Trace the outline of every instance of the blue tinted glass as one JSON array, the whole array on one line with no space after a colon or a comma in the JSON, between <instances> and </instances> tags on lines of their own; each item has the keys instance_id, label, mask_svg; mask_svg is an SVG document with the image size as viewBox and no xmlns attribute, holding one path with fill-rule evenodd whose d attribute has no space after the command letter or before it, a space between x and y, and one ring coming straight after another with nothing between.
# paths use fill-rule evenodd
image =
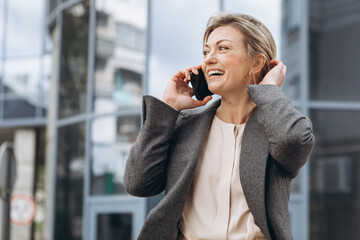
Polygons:
<instances>
[{"instance_id":1,"label":"blue tinted glass","mask_svg":"<svg viewBox=\"0 0 360 240\"><path fill-rule=\"evenodd\" d=\"M97 240L119 240L117 239L126 240L132 240L132 214L128 213L112 213L110 214L97 214Z\"/></svg>"},{"instance_id":2,"label":"blue tinted glass","mask_svg":"<svg viewBox=\"0 0 360 240\"><path fill-rule=\"evenodd\" d=\"M36 112L38 100L38 96L30 95L25 98L16 98L6 99L4 103L4 119L10 119L29 118L33 118L36 116Z\"/></svg>"},{"instance_id":3,"label":"blue tinted glass","mask_svg":"<svg viewBox=\"0 0 360 240\"><path fill-rule=\"evenodd\" d=\"M142 82L145 73L146 63L146 47L147 25L147 0L138 0L136 1L97 1L96 44L96 53L94 75L95 73L95 81L94 110L96 113L111 112L121 109L132 107L137 107L141 105L143 90Z\"/></svg>"},{"instance_id":4,"label":"blue tinted glass","mask_svg":"<svg viewBox=\"0 0 360 240\"><path fill-rule=\"evenodd\" d=\"M49 0L49 13L51 13L55 8L57 4L57 1L59 0Z\"/></svg>"},{"instance_id":5,"label":"blue tinted glass","mask_svg":"<svg viewBox=\"0 0 360 240\"><path fill-rule=\"evenodd\" d=\"M5 17L4 10L4 0L0 0L0 60L2 59L3 53L3 46L4 34L3 30L4 32L4 25L3 27L4 21L4 15ZM1 71L1 65L0 67L0 70ZM2 72L0 72L0 77L1 75L1 73Z\"/></svg>"},{"instance_id":6,"label":"blue tinted glass","mask_svg":"<svg viewBox=\"0 0 360 240\"><path fill-rule=\"evenodd\" d=\"M87 76L88 44L89 14L89 5L88 0L75 5L64 11L63 16L61 43L62 44L61 51L60 88L59 113L60 118L71 116L85 112L86 108L87 84Z\"/></svg>"},{"instance_id":7,"label":"blue tinted glass","mask_svg":"<svg viewBox=\"0 0 360 240\"><path fill-rule=\"evenodd\" d=\"M42 33L44 29L44 24L43 20L44 12L44 0L33 0L29 1L17 0L7 1L7 11L6 42L6 56L14 56L29 55L40 54L41 52Z\"/></svg>"},{"instance_id":8,"label":"blue tinted glass","mask_svg":"<svg viewBox=\"0 0 360 240\"><path fill-rule=\"evenodd\" d=\"M84 156L85 134L85 125L82 123L59 128L58 133L58 144L56 173L55 220L54 240L81 240L82 238L83 197L84 177Z\"/></svg>"},{"instance_id":9,"label":"blue tinted glass","mask_svg":"<svg viewBox=\"0 0 360 240\"><path fill-rule=\"evenodd\" d=\"M331 240L344 239L357 239L359 235L360 210L359 206L360 184L360 128L357 126L360 121L360 111L312 110L310 116L314 126L314 131L316 139L316 144L310 162L310 225L310 239L327 239Z\"/></svg>"},{"instance_id":10,"label":"blue tinted glass","mask_svg":"<svg viewBox=\"0 0 360 240\"><path fill-rule=\"evenodd\" d=\"M49 101L48 103L51 80L51 76L52 60L51 55L44 55L42 58L42 63L40 80L39 85L39 106L42 111L41 115L46 117L47 110L49 103Z\"/></svg>"},{"instance_id":11,"label":"blue tinted glass","mask_svg":"<svg viewBox=\"0 0 360 240\"><path fill-rule=\"evenodd\" d=\"M124 174L126 161L132 144L136 139L140 131L140 116L136 115L137 116L118 117L111 115L109 116L97 118L93 121L91 137L92 145L91 186L91 193L94 195L103 195L126 194L123 184L123 176Z\"/></svg>"},{"instance_id":12,"label":"blue tinted glass","mask_svg":"<svg viewBox=\"0 0 360 240\"><path fill-rule=\"evenodd\" d=\"M34 95L39 94L41 78L42 57L29 57L27 58L15 58L9 59L4 62L4 78L3 82L4 84L5 92L14 94L22 96L26 96L30 94Z\"/></svg>"},{"instance_id":13,"label":"blue tinted glass","mask_svg":"<svg viewBox=\"0 0 360 240\"><path fill-rule=\"evenodd\" d=\"M360 73L359 69L360 63L360 50L359 46L360 38L360 30L358 17L360 13L359 3L348 1L342 1L337 4L322 4L322 1L314 0L309 8L309 26L310 30L309 35L309 44L310 98L314 100L351 101L360 101L360 96L359 92L360 86ZM340 9L349 9L349 11L343 11ZM322 14L325 12L330 14Z\"/></svg>"}]
</instances>

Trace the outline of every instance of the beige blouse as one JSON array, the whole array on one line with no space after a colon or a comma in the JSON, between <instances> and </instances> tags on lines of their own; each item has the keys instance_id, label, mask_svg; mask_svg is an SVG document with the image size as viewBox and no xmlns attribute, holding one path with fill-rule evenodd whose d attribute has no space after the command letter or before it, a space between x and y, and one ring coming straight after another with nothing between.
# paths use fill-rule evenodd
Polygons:
<instances>
[{"instance_id":1,"label":"beige blouse","mask_svg":"<svg viewBox=\"0 0 360 240\"><path fill-rule=\"evenodd\" d=\"M209 240L214 239L218 240L222 239L241 240L265 239L265 237L260 229L256 224L245 199L242 187L240 183L239 168L241 143L245 124L237 125L223 122L219 118L215 116L210 129L209 134L204 144L195 173L192 185L189 191L182 216L182 222L180 226L180 230L183 235L179 239L194 240L204 239Z\"/></svg>"}]
</instances>

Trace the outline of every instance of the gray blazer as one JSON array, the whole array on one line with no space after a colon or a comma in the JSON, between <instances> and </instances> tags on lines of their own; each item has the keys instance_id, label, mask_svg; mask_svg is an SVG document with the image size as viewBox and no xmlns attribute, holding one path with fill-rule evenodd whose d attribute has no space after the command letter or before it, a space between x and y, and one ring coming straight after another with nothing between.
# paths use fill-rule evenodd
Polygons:
<instances>
[{"instance_id":1,"label":"gray blazer","mask_svg":"<svg viewBox=\"0 0 360 240\"><path fill-rule=\"evenodd\" d=\"M248 94L257 106L247 123L244 130L241 152L240 171L241 183L247 203L256 223L268 239L292 239L288 206L290 191L290 183L307 160L314 144L314 137L312 131L312 125L309 119L298 111L289 101L279 87L272 85L248 85ZM151 240L175 240L178 236L178 228L181 223L181 218L186 198L197 164L198 158L220 100L215 102L206 108L186 110L179 112L157 99L146 95L143 102L143 126L138 138L132 147L127 163L124 178L125 188L132 195L143 197L156 195L165 190L165 196L154 209L152 209L147 217L138 239Z\"/></svg>"}]
</instances>

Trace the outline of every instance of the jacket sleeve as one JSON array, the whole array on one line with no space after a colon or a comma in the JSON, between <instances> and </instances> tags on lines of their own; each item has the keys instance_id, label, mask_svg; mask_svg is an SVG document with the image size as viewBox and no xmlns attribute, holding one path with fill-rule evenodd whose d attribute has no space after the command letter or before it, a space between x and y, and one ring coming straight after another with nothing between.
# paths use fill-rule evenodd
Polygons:
<instances>
[{"instance_id":1,"label":"jacket sleeve","mask_svg":"<svg viewBox=\"0 0 360 240\"><path fill-rule=\"evenodd\" d=\"M269 150L272 157L281 165L284 170L288 172L291 177L295 177L300 169L306 162L312 150L315 143L315 140L312 129L312 124L310 120L296 109L278 86L274 85L248 85L248 93L250 97L255 103L259 114L256 115L259 122L263 125L269 141Z\"/></svg>"},{"instance_id":2,"label":"jacket sleeve","mask_svg":"<svg viewBox=\"0 0 360 240\"><path fill-rule=\"evenodd\" d=\"M160 193L164 190L166 182L166 162L170 141L173 134L175 125L179 112L156 98L149 96L144 96L143 101L143 125L140 133L136 141L132 146L126 165L124 177L124 182L125 188L131 195L143 197L156 195Z\"/></svg>"}]
</instances>

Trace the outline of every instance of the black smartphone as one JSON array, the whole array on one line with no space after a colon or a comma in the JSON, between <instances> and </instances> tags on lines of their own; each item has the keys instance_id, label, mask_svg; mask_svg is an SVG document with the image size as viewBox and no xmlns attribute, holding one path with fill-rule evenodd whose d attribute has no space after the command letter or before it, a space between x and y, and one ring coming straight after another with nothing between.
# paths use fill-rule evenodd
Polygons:
<instances>
[{"instance_id":1,"label":"black smartphone","mask_svg":"<svg viewBox=\"0 0 360 240\"><path fill-rule=\"evenodd\" d=\"M196 98L199 100L203 100L206 96L214 95L213 94L208 88L207 82L206 82L204 74L202 70L203 69L198 69L198 75L197 75L192 72L190 73L191 79L190 81L194 90Z\"/></svg>"}]
</instances>

